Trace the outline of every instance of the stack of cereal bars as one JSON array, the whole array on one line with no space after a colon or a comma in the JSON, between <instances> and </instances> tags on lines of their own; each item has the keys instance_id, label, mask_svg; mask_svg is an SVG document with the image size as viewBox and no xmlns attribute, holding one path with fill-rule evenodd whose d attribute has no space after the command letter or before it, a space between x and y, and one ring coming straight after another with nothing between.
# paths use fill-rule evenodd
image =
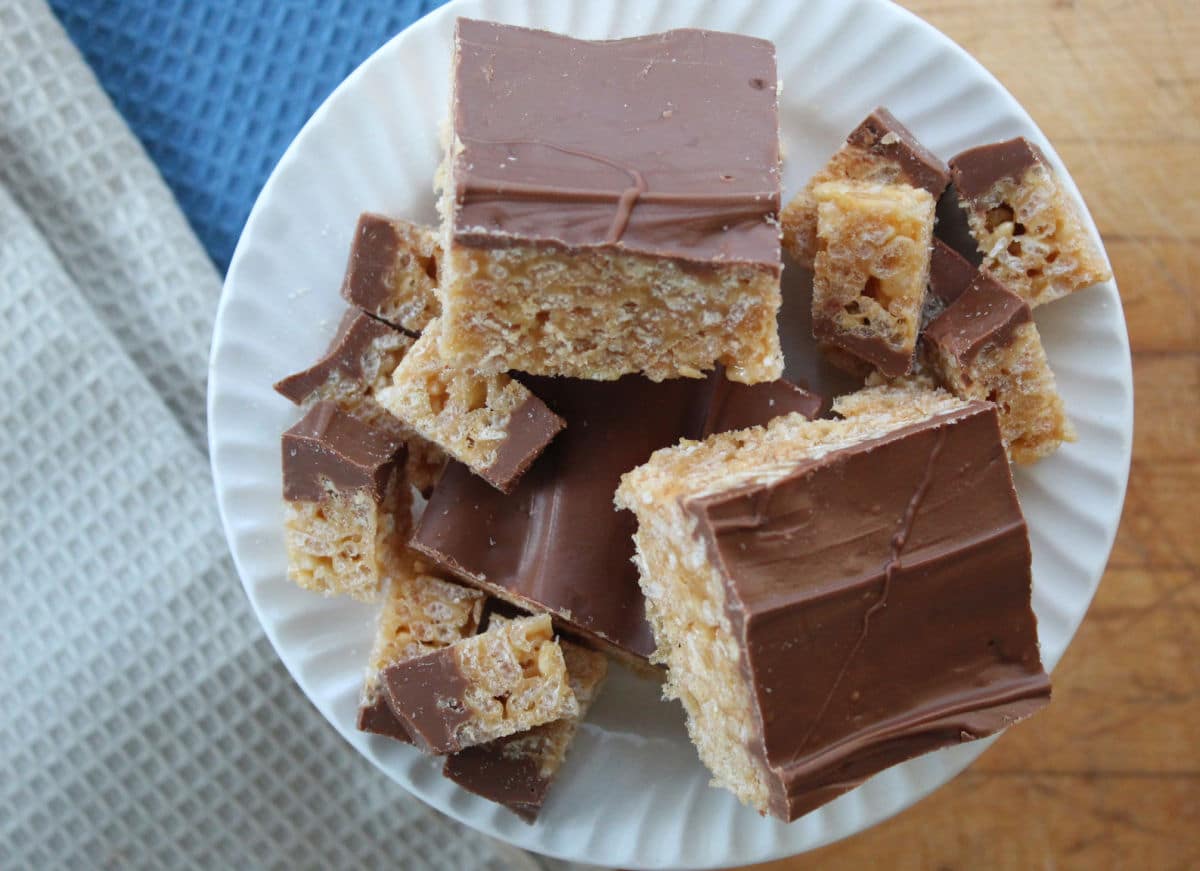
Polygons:
<instances>
[{"instance_id":1,"label":"stack of cereal bars","mask_svg":"<svg viewBox=\"0 0 1200 871\"><path fill-rule=\"evenodd\" d=\"M1033 462L1073 437L1030 309L1108 277L1105 262L1044 154L1023 138L973 149L944 164L883 108L874 111L788 206L782 209L775 48L751 37L691 29L598 43L478 20L457 21L446 154L438 173L440 227L367 212L356 226L341 294L351 306L321 360L275 385L304 414L281 438L289 578L309 590L382 603L357 715L358 729L442 757L444 776L534 822L612 660L663 684L685 707L691 739L716 782L759 811L792 821L887 767L922 752L995 733L1048 702L1032 610L1029 541L1008 461ZM820 351L867 382L832 402L780 377L781 238L792 257L813 271L813 339Z\"/></svg>"}]
</instances>

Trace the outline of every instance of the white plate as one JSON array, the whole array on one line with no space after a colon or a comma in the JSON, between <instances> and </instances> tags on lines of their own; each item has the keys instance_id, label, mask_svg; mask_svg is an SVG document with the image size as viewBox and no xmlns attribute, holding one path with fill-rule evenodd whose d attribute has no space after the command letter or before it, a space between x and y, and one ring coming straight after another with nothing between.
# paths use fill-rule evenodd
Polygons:
<instances>
[{"instance_id":1,"label":"white plate","mask_svg":"<svg viewBox=\"0 0 1200 871\"><path fill-rule=\"evenodd\" d=\"M941 751L891 769L790 826L759 817L723 791L708 787L706 773L686 739L679 707L659 700L656 687L623 674L614 677L582 732L539 822L531 827L440 777L440 763L404 745L354 731L355 704L373 629L373 608L305 593L286 581L281 532L279 434L297 418L295 408L272 392L271 382L310 363L322 351L343 308L337 290L356 217L364 209L433 221L432 175L439 158L438 127L446 108L450 37L456 13L551 29L586 38L620 37L687 25L735 31L772 39L778 47L786 195L793 193L872 107L885 103L935 151L945 157L974 144L1025 134L1058 159L1035 124L999 83L951 41L912 15L882 0L739 3L693 0L577 0L460 0L431 14L387 43L344 81L303 128L267 182L248 221L229 270L217 318L209 372L209 427L212 468L225 531L248 596L279 655L313 703L355 748L411 792L470 826L525 848L565 858L617 867L707 867L763 861L811 849L867 828L914 802L959 772L985 749L987 741ZM1038 310L1037 321L1081 440L1016 477L1034 543L1034 601L1046 667L1057 663L1089 605L1109 553L1122 505L1131 446L1132 386L1126 331L1115 284L1109 283Z\"/></svg>"}]
</instances>

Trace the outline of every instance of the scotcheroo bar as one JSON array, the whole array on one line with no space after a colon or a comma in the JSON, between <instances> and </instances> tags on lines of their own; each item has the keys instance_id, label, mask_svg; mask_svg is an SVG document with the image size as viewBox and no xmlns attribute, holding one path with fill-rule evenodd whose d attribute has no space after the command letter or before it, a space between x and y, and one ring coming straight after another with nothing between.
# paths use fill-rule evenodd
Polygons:
<instances>
[{"instance_id":1,"label":"scotcheroo bar","mask_svg":"<svg viewBox=\"0 0 1200 871\"><path fill-rule=\"evenodd\" d=\"M384 735L408 743L413 743L407 728L392 712L380 687L380 674L390 665L443 648L461 639L473 636L479 628L486 596L479 591L450 582L439 576L413 552L407 550L398 560L392 575L385 582L383 606L378 619L376 636L364 681L357 722L358 730Z\"/></svg>"},{"instance_id":2,"label":"scotcheroo bar","mask_svg":"<svg viewBox=\"0 0 1200 871\"><path fill-rule=\"evenodd\" d=\"M927 326L923 342L932 367L944 384L961 398L989 400L998 404L1003 439L1014 462L1031 464L1055 451L1063 441L1075 441L1075 435L1059 393L1028 304L986 273L978 273L965 291L944 312Z\"/></svg>"},{"instance_id":3,"label":"scotcheroo bar","mask_svg":"<svg viewBox=\"0 0 1200 871\"><path fill-rule=\"evenodd\" d=\"M936 202L949 182L949 172L944 162L919 143L913 134L886 109L880 106L851 132L842 146L782 211L783 242L790 255L802 266L812 268L817 250L817 204L812 193L817 186L827 182L852 181L886 185L901 184L926 190Z\"/></svg>"},{"instance_id":4,"label":"scotcheroo bar","mask_svg":"<svg viewBox=\"0 0 1200 871\"><path fill-rule=\"evenodd\" d=\"M964 151L951 160L954 182L983 260L981 266L1034 307L1112 277L1102 251L1086 230L1076 205L1040 148L1022 137Z\"/></svg>"},{"instance_id":5,"label":"scotcheroo bar","mask_svg":"<svg viewBox=\"0 0 1200 871\"><path fill-rule=\"evenodd\" d=\"M484 374L475 370L447 365L439 351L440 319L434 319L394 371L392 385L377 392L378 402L408 427L445 451L502 492L510 492L524 473L566 424L537 397L506 373Z\"/></svg>"},{"instance_id":6,"label":"scotcheroo bar","mask_svg":"<svg viewBox=\"0 0 1200 871\"><path fill-rule=\"evenodd\" d=\"M372 213L363 213L358 220L341 291L346 301L368 313L410 333L418 334L441 312L436 293L441 253L436 231L432 228Z\"/></svg>"},{"instance_id":7,"label":"scotcheroo bar","mask_svg":"<svg viewBox=\"0 0 1200 871\"><path fill-rule=\"evenodd\" d=\"M435 651L387 666L379 676L390 708L405 725L415 744L430 753L454 753L578 713L579 707L568 682L565 662L548 615L518 619Z\"/></svg>"},{"instance_id":8,"label":"scotcheroo bar","mask_svg":"<svg viewBox=\"0 0 1200 871\"><path fill-rule=\"evenodd\" d=\"M775 56L770 42L733 34L690 29L620 40L589 42L541 31L459 18L455 36L449 149L441 173L444 237L439 292L443 309L442 353L448 362L492 373L513 371L603 380L639 372L654 380L697 376L721 363L733 381L752 383L777 379L783 370L775 317L781 301L779 232L780 178Z\"/></svg>"},{"instance_id":9,"label":"scotcheroo bar","mask_svg":"<svg viewBox=\"0 0 1200 871\"><path fill-rule=\"evenodd\" d=\"M382 581L395 567L394 561L411 527L411 494L404 472L405 446L392 432L374 430L330 401L314 403L301 420L282 435L282 468L288 577L304 588L331 594L348 594L359 599L373 599L378 592Z\"/></svg>"},{"instance_id":10,"label":"scotcheroo bar","mask_svg":"<svg viewBox=\"0 0 1200 871\"><path fill-rule=\"evenodd\" d=\"M1031 609L1030 547L1001 439L994 405L961 401L944 392L879 387L860 392L841 420L806 421L794 414L766 426L665 449L623 478L616 504L636 512L638 560L659 659L668 666L667 695L683 701L693 742L718 783L761 812L792 821L889 766L928 751L992 734L1047 704L1050 687L1039 658L1035 619Z\"/></svg>"},{"instance_id":11,"label":"scotcheroo bar","mask_svg":"<svg viewBox=\"0 0 1200 871\"><path fill-rule=\"evenodd\" d=\"M445 465L446 457L440 448L422 438L401 423L378 403L378 392L391 383L392 372L412 347L415 340L402 332L359 311L353 309L346 312L324 356L309 368L280 380L274 386L275 390L294 403L306 409L320 401L333 401L344 411L361 420L374 430L391 433L408 446L407 473L410 481L424 493L428 493Z\"/></svg>"},{"instance_id":12,"label":"scotcheroo bar","mask_svg":"<svg viewBox=\"0 0 1200 871\"><path fill-rule=\"evenodd\" d=\"M813 332L818 339L868 363L889 377L897 377L911 371L928 282L935 201L927 191L907 185L881 185L857 182L826 182L811 189L817 209L818 224L812 300Z\"/></svg>"},{"instance_id":13,"label":"scotcheroo bar","mask_svg":"<svg viewBox=\"0 0 1200 871\"><path fill-rule=\"evenodd\" d=\"M535 820L563 763L579 726L599 691L607 672L607 659L604 654L564 641L560 641L570 686L579 706L578 714L485 744L466 749L447 758L443 771L444 775L471 792L507 807L528 823ZM494 614L489 618L488 629L512 621Z\"/></svg>"}]
</instances>

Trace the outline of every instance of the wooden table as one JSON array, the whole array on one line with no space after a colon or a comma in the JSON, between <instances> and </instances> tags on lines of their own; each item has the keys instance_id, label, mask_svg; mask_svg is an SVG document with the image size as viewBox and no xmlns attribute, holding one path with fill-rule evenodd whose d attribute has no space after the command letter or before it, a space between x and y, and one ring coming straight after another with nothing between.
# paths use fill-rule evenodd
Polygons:
<instances>
[{"instance_id":1,"label":"wooden table","mask_svg":"<svg viewBox=\"0 0 1200 871\"><path fill-rule=\"evenodd\" d=\"M1165 2L1072 2L1068 0L910 0L905 4L966 48L1009 88L1055 144L1086 198L1103 236L1120 286L1133 350L1136 416L1133 464L1122 525L1105 577L1080 631L1054 674L1054 701L1050 708L1004 737L964 774L907 812L861 835L810 854L757 867L774 871L861 869L1107 868L1160 869L1200 868L1200 292L1200 5L1196 0Z\"/></svg>"}]
</instances>

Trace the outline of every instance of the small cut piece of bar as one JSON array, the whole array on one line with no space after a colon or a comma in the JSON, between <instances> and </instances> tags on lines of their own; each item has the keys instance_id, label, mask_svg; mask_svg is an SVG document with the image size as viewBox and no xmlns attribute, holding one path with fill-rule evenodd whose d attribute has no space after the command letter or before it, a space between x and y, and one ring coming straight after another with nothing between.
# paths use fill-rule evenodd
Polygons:
<instances>
[{"instance_id":1,"label":"small cut piece of bar","mask_svg":"<svg viewBox=\"0 0 1200 871\"><path fill-rule=\"evenodd\" d=\"M444 775L469 791L509 808L526 822L532 823L540 812L579 726L599 691L607 672L607 659L605 655L566 641L560 641L570 686L579 706L578 714L482 745L466 749L447 758L443 771ZM511 621L494 614L489 621L489 628Z\"/></svg>"},{"instance_id":2,"label":"small cut piece of bar","mask_svg":"<svg viewBox=\"0 0 1200 871\"><path fill-rule=\"evenodd\" d=\"M456 641L475 635L480 625L486 595L479 591L452 583L439 576L413 552L408 551L398 559L399 566L385 582L382 607L378 620L376 637L368 665L358 711L357 728L362 731L383 735L408 743L412 740L404 723L393 715L380 686L380 673L391 665L448 646Z\"/></svg>"},{"instance_id":3,"label":"small cut piece of bar","mask_svg":"<svg viewBox=\"0 0 1200 871\"><path fill-rule=\"evenodd\" d=\"M282 469L288 577L302 587L328 594L348 594L359 599L374 599L383 580L395 567L395 560L411 528L411 492L404 474L405 446L391 431L374 430L327 400L314 404L300 421L282 435Z\"/></svg>"},{"instance_id":4,"label":"small cut piece of bar","mask_svg":"<svg viewBox=\"0 0 1200 871\"><path fill-rule=\"evenodd\" d=\"M998 404L1001 428L1010 456L1018 463L1031 463L1054 452L1062 442L1076 440L1028 304L988 274L978 273L965 291L924 331L924 346L932 367L944 384L961 398L985 399Z\"/></svg>"},{"instance_id":5,"label":"small cut piece of bar","mask_svg":"<svg viewBox=\"0 0 1200 871\"><path fill-rule=\"evenodd\" d=\"M995 406L958 400L944 392L879 387L864 391L847 419L806 421L795 414L752 429L663 450L623 478L616 504L636 512L638 561L659 657L669 667L666 694L683 702L690 736L717 783L760 811L789 821L831 800L883 769L919 754L994 733L1046 705L1051 687L1041 664L1031 604L1030 546L1000 435Z\"/></svg>"},{"instance_id":6,"label":"small cut piece of bar","mask_svg":"<svg viewBox=\"0 0 1200 871\"><path fill-rule=\"evenodd\" d=\"M911 370L928 281L935 201L927 191L906 185L879 185L856 182L827 182L812 189L819 216L812 303L814 337L866 362L892 378Z\"/></svg>"},{"instance_id":7,"label":"small cut piece of bar","mask_svg":"<svg viewBox=\"0 0 1200 871\"><path fill-rule=\"evenodd\" d=\"M887 185L902 184L926 190L936 202L946 187L950 177L946 164L918 142L914 135L885 108L879 107L851 132L842 146L784 209L782 215L783 242L790 255L802 266L812 269L817 251L817 203L813 192L818 185L833 181L855 181Z\"/></svg>"},{"instance_id":8,"label":"small cut piece of bar","mask_svg":"<svg viewBox=\"0 0 1200 871\"><path fill-rule=\"evenodd\" d=\"M433 442L502 492L510 492L535 459L564 427L564 421L548 409L540 399L506 373L482 374L471 368L459 368L446 364L439 351L440 319L434 319L394 371L392 385L377 392L378 400L389 412L427 440Z\"/></svg>"},{"instance_id":9,"label":"small cut piece of bar","mask_svg":"<svg viewBox=\"0 0 1200 871\"><path fill-rule=\"evenodd\" d=\"M964 151L951 160L954 182L982 258L982 267L1035 307L1112 277L1100 245L1085 228L1075 201L1037 145L1021 137Z\"/></svg>"},{"instance_id":10,"label":"small cut piece of bar","mask_svg":"<svg viewBox=\"0 0 1200 871\"><path fill-rule=\"evenodd\" d=\"M654 380L699 376L721 362L732 380L747 383L775 380L783 370L775 316L781 303L779 139L774 48L768 41L738 35L690 29L594 43L542 31L459 18L455 36L449 149L440 176L444 236L439 291L443 308L442 353L448 361L484 372L520 371L601 380L639 372Z\"/></svg>"},{"instance_id":11,"label":"small cut piece of bar","mask_svg":"<svg viewBox=\"0 0 1200 871\"><path fill-rule=\"evenodd\" d=\"M435 651L395 663L384 669L380 677L391 711L403 721L415 744L428 752L444 754L485 743L566 717L576 717L580 709L569 685L564 657L548 615L517 619Z\"/></svg>"},{"instance_id":12,"label":"small cut piece of bar","mask_svg":"<svg viewBox=\"0 0 1200 871\"><path fill-rule=\"evenodd\" d=\"M372 213L363 213L358 220L341 291L346 301L368 313L410 333L419 334L440 311L436 293L439 261L441 254L438 238L433 228Z\"/></svg>"},{"instance_id":13,"label":"small cut piece of bar","mask_svg":"<svg viewBox=\"0 0 1200 871\"><path fill-rule=\"evenodd\" d=\"M280 380L274 386L275 390L294 403L307 409L319 401L333 401L344 411L361 420L373 429L392 433L405 442L408 448L407 471L409 480L424 493L428 493L444 468L446 457L440 448L417 435L384 409L377 400L379 390L390 385L393 371L416 341L404 333L353 308L346 312L324 356L309 368Z\"/></svg>"}]
</instances>

